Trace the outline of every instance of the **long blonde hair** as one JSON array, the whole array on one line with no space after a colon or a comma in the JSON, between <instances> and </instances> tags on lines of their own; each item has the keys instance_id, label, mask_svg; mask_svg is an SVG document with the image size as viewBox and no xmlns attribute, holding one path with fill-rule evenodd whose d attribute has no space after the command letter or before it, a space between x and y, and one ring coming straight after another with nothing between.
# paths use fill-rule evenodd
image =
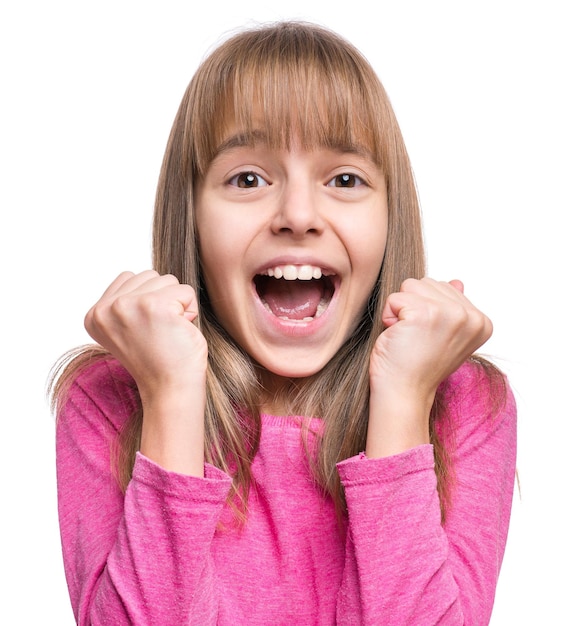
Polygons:
<instances>
[{"instance_id":1,"label":"long blonde hair","mask_svg":"<svg viewBox=\"0 0 586 626\"><path fill-rule=\"evenodd\" d=\"M370 65L355 48L339 36L319 26L297 22L282 22L240 32L216 48L204 61L187 87L170 134L157 188L153 226L153 265L157 272L174 274L180 282L192 285L198 295L200 310L198 324L208 343L208 363L205 448L206 460L234 475L234 497L245 507L252 481L251 466L260 438L259 394L260 390L258 367L221 327L208 301L198 256L199 242L195 225L196 187L204 176L231 124L252 138L254 129L262 126L263 136L273 148L289 147L293 132L304 148L364 145L385 175L388 194L389 228L385 255L379 276L364 314L354 333L321 372L303 381L291 381L287 401L292 413L321 417L323 428L314 465L317 483L334 498L339 511L344 510L344 499L335 464L362 451L365 447L369 396L369 357L375 341L382 331L381 315L386 295L398 290L404 279L425 275L425 258L418 200L408 155L387 94ZM443 413L440 389L430 420L430 434L435 445L439 490L444 508L447 501L449 456L435 434L434 424ZM124 486L130 478L134 453L140 443L140 410L129 422L121 444L120 479ZM90 360L87 352L71 363L57 384L54 398L63 397L69 380Z\"/></svg>"}]
</instances>

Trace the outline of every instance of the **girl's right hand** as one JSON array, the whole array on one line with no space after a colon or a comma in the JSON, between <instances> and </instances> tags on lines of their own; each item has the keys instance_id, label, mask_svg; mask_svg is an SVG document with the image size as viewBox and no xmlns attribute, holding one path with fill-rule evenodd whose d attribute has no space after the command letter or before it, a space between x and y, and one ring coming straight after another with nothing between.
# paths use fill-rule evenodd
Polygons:
<instances>
[{"instance_id":1,"label":"girl's right hand","mask_svg":"<svg viewBox=\"0 0 586 626\"><path fill-rule=\"evenodd\" d=\"M203 472L203 419L205 407L205 379L207 363L207 344L200 330L192 323L199 313L194 288L181 283L172 275L161 275L151 270L136 274L125 272L118 276L86 315L85 327L90 336L112 354L128 371L137 383L143 409L141 452L169 470L198 475Z\"/></svg>"}]
</instances>

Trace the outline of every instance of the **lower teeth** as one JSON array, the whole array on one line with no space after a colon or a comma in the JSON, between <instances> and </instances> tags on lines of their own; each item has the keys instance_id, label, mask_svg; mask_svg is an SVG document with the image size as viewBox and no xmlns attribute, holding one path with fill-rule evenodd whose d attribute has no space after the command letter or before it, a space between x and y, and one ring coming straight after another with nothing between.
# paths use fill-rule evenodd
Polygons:
<instances>
[{"instance_id":1,"label":"lower teeth","mask_svg":"<svg viewBox=\"0 0 586 626\"><path fill-rule=\"evenodd\" d=\"M306 317L300 320L298 319L292 319L286 316L277 316L282 320L300 322L309 322L314 320L316 318L312 317Z\"/></svg>"}]
</instances>

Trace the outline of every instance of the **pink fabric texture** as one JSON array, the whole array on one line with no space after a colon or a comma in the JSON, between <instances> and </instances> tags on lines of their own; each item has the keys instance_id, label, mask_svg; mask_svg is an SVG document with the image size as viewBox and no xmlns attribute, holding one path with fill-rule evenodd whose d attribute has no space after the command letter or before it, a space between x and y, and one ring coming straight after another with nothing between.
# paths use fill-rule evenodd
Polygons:
<instances>
[{"instance_id":1,"label":"pink fabric texture","mask_svg":"<svg viewBox=\"0 0 586 626\"><path fill-rule=\"evenodd\" d=\"M111 474L110 447L137 402L132 378L113 360L98 363L81 374L72 387L57 424L57 468L59 511L65 571L76 621L81 625L164 625L250 625L483 625L488 624L507 536L515 476L516 440L516 409L511 391L502 412L489 416L489 390L483 372L468 363L448 379L456 480L449 512L442 526L432 445L424 445L385 459L367 459L363 454L342 462L337 466L347 497L348 520L339 524L331 500L320 492L312 478L301 438L301 418L263 416L261 445L253 465L256 486L251 492L247 522L239 528L232 521L226 499L232 480L217 468L207 465L203 479L168 472L138 453L131 482L123 495ZM319 429L319 420L312 420L310 428Z\"/></svg>"}]
</instances>

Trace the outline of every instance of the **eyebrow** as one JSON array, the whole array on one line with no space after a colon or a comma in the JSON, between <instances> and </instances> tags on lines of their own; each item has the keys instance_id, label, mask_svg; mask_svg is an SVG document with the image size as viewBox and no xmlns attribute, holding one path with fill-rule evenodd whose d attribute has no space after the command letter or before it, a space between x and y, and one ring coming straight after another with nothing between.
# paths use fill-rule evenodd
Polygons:
<instances>
[{"instance_id":1,"label":"eyebrow","mask_svg":"<svg viewBox=\"0 0 586 626\"><path fill-rule=\"evenodd\" d=\"M240 132L230 136L221 143L217 149L214 158L229 150L234 149L253 146L258 144L266 146L270 144L267 134L261 130L258 129L247 132ZM374 162L373 153L361 144L351 144L339 142L333 143L330 144L324 143L321 147L341 153L347 153L356 155Z\"/></svg>"},{"instance_id":2,"label":"eyebrow","mask_svg":"<svg viewBox=\"0 0 586 626\"><path fill-rule=\"evenodd\" d=\"M237 133L224 140L218 147L216 151L216 156L229 150L242 147L247 147L258 143L268 145L268 139L265 132L258 130L252 130L254 131Z\"/></svg>"}]
</instances>

